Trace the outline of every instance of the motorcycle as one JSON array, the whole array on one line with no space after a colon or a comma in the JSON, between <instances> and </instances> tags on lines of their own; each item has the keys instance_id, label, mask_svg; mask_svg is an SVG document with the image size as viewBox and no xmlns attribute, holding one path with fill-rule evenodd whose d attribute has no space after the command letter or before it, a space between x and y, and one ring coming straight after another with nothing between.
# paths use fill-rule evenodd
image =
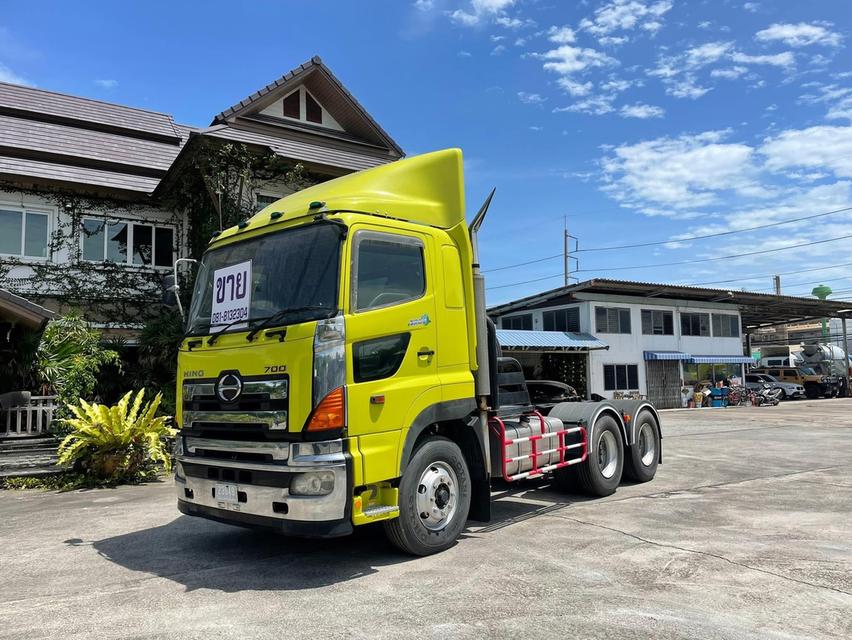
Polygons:
<instances>
[{"instance_id":1,"label":"motorcycle","mask_svg":"<svg viewBox=\"0 0 852 640\"><path fill-rule=\"evenodd\" d=\"M757 406L775 406L780 403L783 392L781 388L773 389L768 383L764 383L761 389L754 393L754 404Z\"/></svg>"}]
</instances>

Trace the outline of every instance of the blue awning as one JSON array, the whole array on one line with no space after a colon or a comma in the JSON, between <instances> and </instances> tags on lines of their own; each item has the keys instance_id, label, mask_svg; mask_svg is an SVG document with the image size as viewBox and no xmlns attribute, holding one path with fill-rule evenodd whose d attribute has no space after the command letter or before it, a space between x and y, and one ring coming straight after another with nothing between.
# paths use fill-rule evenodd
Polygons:
<instances>
[{"instance_id":1,"label":"blue awning","mask_svg":"<svg viewBox=\"0 0 852 640\"><path fill-rule=\"evenodd\" d=\"M570 332L503 329L496 329L497 340L504 349L527 350L562 351L587 351L603 349L608 349L609 345L591 334Z\"/></svg>"},{"instance_id":2,"label":"blue awning","mask_svg":"<svg viewBox=\"0 0 852 640\"><path fill-rule=\"evenodd\" d=\"M749 356L737 355L693 355L690 360L691 363L700 364L754 364L755 360Z\"/></svg>"},{"instance_id":3,"label":"blue awning","mask_svg":"<svg viewBox=\"0 0 852 640\"><path fill-rule=\"evenodd\" d=\"M644 351L644 358L646 361L657 360L673 360L677 361L684 360L689 360L692 356L689 354L677 351Z\"/></svg>"}]
</instances>

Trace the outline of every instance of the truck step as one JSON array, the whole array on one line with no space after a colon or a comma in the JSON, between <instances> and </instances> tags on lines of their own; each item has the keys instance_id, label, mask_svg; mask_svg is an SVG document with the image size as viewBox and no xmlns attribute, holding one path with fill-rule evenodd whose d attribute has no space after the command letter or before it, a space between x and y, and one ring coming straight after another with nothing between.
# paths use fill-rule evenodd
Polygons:
<instances>
[{"instance_id":1,"label":"truck step","mask_svg":"<svg viewBox=\"0 0 852 640\"><path fill-rule=\"evenodd\" d=\"M386 515L391 513L395 513L399 511L399 506L380 505L382 506L378 506L366 509L363 511L364 515L370 517L374 517L382 515Z\"/></svg>"}]
</instances>

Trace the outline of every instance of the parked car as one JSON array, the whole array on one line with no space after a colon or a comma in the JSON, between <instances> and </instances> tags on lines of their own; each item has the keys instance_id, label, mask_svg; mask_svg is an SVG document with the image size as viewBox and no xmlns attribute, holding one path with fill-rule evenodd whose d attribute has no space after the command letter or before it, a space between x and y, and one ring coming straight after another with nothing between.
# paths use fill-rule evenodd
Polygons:
<instances>
[{"instance_id":1,"label":"parked car","mask_svg":"<svg viewBox=\"0 0 852 640\"><path fill-rule=\"evenodd\" d=\"M840 382L836 376L828 376L820 374L810 367L801 366L797 367L759 367L751 370L749 374L767 374L780 381L798 384L804 387L807 398L812 399L820 397L836 397L840 390Z\"/></svg>"},{"instance_id":2,"label":"parked car","mask_svg":"<svg viewBox=\"0 0 852 640\"><path fill-rule=\"evenodd\" d=\"M564 402L578 402L582 400L578 395L574 388L562 382L545 380L527 380L526 384L530 396L530 400L537 410L546 415L557 404Z\"/></svg>"},{"instance_id":3,"label":"parked car","mask_svg":"<svg viewBox=\"0 0 852 640\"><path fill-rule=\"evenodd\" d=\"M804 386L798 383L781 381L768 374L756 373L751 373L746 375L746 385L748 389L758 391L763 388L763 384L769 384L771 389L779 389L781 392L780 400L789 399L806 398L806 394Z\"/></svg>"}]
</instances>

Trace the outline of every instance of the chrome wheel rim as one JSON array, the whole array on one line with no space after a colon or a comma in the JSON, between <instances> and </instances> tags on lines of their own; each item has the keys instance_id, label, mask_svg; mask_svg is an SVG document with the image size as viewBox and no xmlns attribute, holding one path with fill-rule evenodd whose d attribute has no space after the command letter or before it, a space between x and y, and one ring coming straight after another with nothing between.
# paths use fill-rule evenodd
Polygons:
<instances>
[{"instance_id":1,"label":"chrome wheel rim","mask_svg":"<svg viewBox=\"0 0 852 640\"><path fill-rule=\"evenodd\" d=\"M646 422L641 425L638 437L638 443L642 464L647 467L651 465L656 455L656 440L652 424Z\"/></svg>"},{"instance_id":2,"label":"chrome wheel rim","mask_svg":"<svg viewBox=\"0 0 852 640\"><path fill-rule=\"evenodd\" d=\"M615 437L610 430L606 430L601 433L597 445L597 455L598 463L601 475L607 479L611 478L615 473L617 467L618 459L617 442Z\"/></svg>"},{"instance_id":3,"label":"chrome wheel rim","mask_svg":"<svg viewBox=\"0 0 852 640\"><path fill-rule=\"evenodd\" d=\"M457 493L458 481L454 471L450 465L442 461L438 461L429 465L422 474L417 487L416 505L421 522L428 529L432 531L439 531L445 528L454 517L458 506L458 497Z\"/></svg>"}]
</instances>

